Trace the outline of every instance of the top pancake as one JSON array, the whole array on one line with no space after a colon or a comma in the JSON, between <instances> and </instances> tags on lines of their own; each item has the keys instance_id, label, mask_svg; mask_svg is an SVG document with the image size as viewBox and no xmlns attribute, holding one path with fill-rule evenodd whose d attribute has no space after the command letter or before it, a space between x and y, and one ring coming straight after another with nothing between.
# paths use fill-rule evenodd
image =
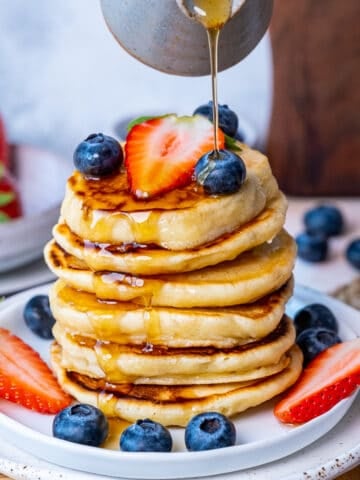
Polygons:
<instances>
[{"instance_id":1,"label":"top pancake","mask_svg":"<svg viewBox=\"0 0 360 480\"><path fill-rule=\"evenodd\" d=\"M65 196L61 210L61 215L64 221L75 234L82 238L92 242L115 244L151 244L172 250L185 250L203 245L233 231L259 214L264 208L268 200L274 197L279 190L266 157L259 152L242 145L240 155L247 167L247 178L239 191L231 195L217 196L206 195L201 187L194 182L187 186L173 190L159 197L149 200L137 200L130 194L125 171L110 177L95 180L86 178L79 172L75 171L68 181Z\"/></svg>"}]
</instances>

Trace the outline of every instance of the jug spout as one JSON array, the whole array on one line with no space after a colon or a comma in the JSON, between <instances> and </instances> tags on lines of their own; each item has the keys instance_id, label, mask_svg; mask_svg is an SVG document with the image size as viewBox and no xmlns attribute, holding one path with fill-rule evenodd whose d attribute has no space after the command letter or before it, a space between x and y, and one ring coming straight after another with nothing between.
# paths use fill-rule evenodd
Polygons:
<instances>
[{"instance_id":1,"label":"jug spout","mask_svg":"<svg viewBox=\"0 0 360 480\"><path fill-rule=\"evenodd\" d=\"M120 0L101 0L102 11L107 25L117 41L128 53L143 63L157 70L171 74L187 76L202 76L210 73L209 56L206 32L203 26L184 14L181 7L182 0ZM261 39L266 31L270 22L273 4L273 0L233 0L232 16L222 29L219 46L221 53L219 57L219 71L224 70L238 63L252 51Z\"/></svg>"}]
</instances>

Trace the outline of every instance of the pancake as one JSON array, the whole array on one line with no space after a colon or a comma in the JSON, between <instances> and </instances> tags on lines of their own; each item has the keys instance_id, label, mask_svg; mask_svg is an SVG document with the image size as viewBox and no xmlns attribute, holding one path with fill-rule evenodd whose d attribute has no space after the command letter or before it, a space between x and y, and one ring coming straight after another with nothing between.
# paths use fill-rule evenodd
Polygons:
<instances>
[{"instance_id":1,"label":"pancake","mask_svg":"<svg viewBox=\"0 0 360 480\"><path fill-rule=\"evenodd\" d=\"M290 235L283 230L274 239L238 256L236 259L196 271L171 275L140 277L120 273L103 271L95 272L89 270L84 262L67 253L52 240L45 248L45 259L52 272L73 288L96 294L98 299L127 301L132 300L142 304L151 302L151 306L194 307L221 307L253 302L265 295L280 288L291 276L296 254L296 244Z\"/></svg>"},{"instance_id":2,"label":"pancake","mask_svg":"<svg viewBox=\"0 0 360 480\"><path fill-rule=\"evenodd\" d=\"M241 144L241 155L247 167L247 178L238 192L230 195L210 196L205 194L200 186L194 182L187 186L173 190L159 197L148 200L135 200L129 192L126 175L123 169L119 174L101 179L92 179L86 178L76 170L68 181L60 215L72 231L81 238L93 242L115 245L132 243L156 245L171 250L184 250L201 246L235 230L251 220L263 210L267 202L277 194L278 190L277 182L273 176L267 158L259 152Z\"/></svg>"},{"instance_id":3,"label":"pancake","mask_svg":"<svg viewBox=\"0 0 360 480\"><path fill-rule=\"evenodd\" d=\"M179 251L172 251L155 246L123 244L119 245L93 243L74 234L65 223L60 223L53 228L53 236L56 242L67 252L85 262L89 269L97 271L102 270L130 273L137 275L151 275L183 272L195 270L236 258L240 253L253 248L275 237L283 227L287 205L285 197L280 191L273 199L269 201L264 210L253 219L241 226L234 232L224 236L210 243L194 249Z\"/></svg>"},{"instance_id":4,"label":"pancake","mask_svg":"<svg viewBox=\"0 0 360 480\"><path fill-rule=\"evenodd\" d=\"M49 292L51 309L56 320L67 333L78 334L98 340L124 344L143 344L148 343L164 345L170 347L211 346L227 348L257 340L267 335L277 327L283 315L286 302L292 294L293 281L292 279L278 290L251 304L239 305L232 307L205 309L206 308L177 309L169 307L153 307L149 309L131 302L102 302L92 294L75 290L59 280L52 285Z\"/></svg>"},{"instance_id":5,"label":"pancake","mask_svg":"<svg viewBox=\"0 0 360 480\"><path fill-rule=\"evenodd\" d=\"M181 376L172 378L170 382L146 383L111 383L104 379L92 377L68 370L69 375L84 386L93 390L105 391L104 390L122 394L131 392L132 396L142 396L143 399L150 394L153 400L163 400L176 394L177 398L188 398L205 396L210 389L214 393L223 393L232 389L250 385L260 380L280 372L286 368L290 362L290 357L287 351L281 358L279 362L275 364L262 367L246 372L220 375L207 375L202 378L200 383L191 383L191 379L183 377L188 383L181 383Z\"/></svg>"},{"instance_id":6,"label":"pancake","mask_svg":"<svg viewBox=\"0 0 360 480\"><path fill-rule=\"evenodd\" d=\"M57 322L53 329L54 337L62 348L61 365L69 371L73 371L96 378L105 378L107 382L120 383L145 383L176 384L211 383L208 377L213 376L215 383L233 381L234 376L279 363L282 357L293 344L295 340L295 330L292 321L285 315L278 327L262 340L248 344L228 349L218 349L211 347L171 348L167 346L151 345L126 345L96 341L80 335L71 335L65 332ZM241 380L247 380L254 377L242 377ZM221 382L218 377L222 378Z\"/></svg>"},{"instance_id":7,"label":"pancake","mask_svg":"<svg viewBox=\"0 0 360 480\"><path fill-rule=\"evenodd\" d=\"M163 401L131 397L129 393L123 395L112 392L100 392L86 388L72 378L61 365L59 347L55 344L52 349L51 355L53 368L60 384L64 390L73 396L79 401L97 406L102 409L108 417L119 417L130 422L134 422L141 418L148 418L168 426L185 426L194 415L206 411L216 411L228 416L232 416L264 402L272 398L294 384L301 372L302 366L302 354L298 347L294 346L290 351L291 361L289 365L279 373L250 385L219 393L219 387L215 384L214 389L215 394L211 394L210 386L209 394L201 398L174 399L173 401Z\"/></svg>"}]
</instances>

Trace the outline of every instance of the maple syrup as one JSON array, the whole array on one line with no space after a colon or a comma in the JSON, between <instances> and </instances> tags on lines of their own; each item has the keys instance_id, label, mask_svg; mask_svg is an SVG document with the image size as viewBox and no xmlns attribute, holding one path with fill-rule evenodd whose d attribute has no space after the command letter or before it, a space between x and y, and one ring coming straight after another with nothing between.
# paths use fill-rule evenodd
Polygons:
<instances>
[{"instance_id":1,"label":"maple syrup","mask_svg":"<svg viewBox=\"0 0 360 480\"><path fill-rule=\"evenodd\" d=\"M206 29L208 41L210 61L213 108L214 142L214 150L211 158L215 160L220 158L218 143L219 116L218 111L217 79L218 69L218 43L221 30L225 24L230 18L232 10L232 0L185 0L183 3L191 17L199 23Z\"/></svg>"},{"instance_id":2,"label":"maple syrup","mask_svg":"<svg viewBox=\"0 0 360 480\"><path fill-rule=\"evenodd\" d=\"M130 426L130 423L125 421L118 418L108 418L109 426L109 433L105 441L102 446L102 448L119 451L119 446L120 438L123 431Z\"/></svg>"}]
</instances>

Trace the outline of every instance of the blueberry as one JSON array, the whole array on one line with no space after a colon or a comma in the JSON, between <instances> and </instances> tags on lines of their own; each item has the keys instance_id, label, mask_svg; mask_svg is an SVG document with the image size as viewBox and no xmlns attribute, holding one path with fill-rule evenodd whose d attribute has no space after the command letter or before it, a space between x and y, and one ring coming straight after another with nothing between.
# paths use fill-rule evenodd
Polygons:
<instances>
[{"instance_id":1,"label":"blueberry","mask_svg":"<svg viewBox=\"0 0 360 480\"><path fill-rule=\"evenodd\" d=\"M294 318L294 323L296 328L296 332L298 336L303 330L310 328L314 328L321 327L326 329L331 330L336 333L338 332L338 324L336 319L334 315L330 309L324 305L320 304L311 304L306 306L297 312Z\"/></svg>"},{"instance_id":2,"label":"blueberry","mask_svg":"<svg viewBox=\"0 0 360 480\"><path fill-rule=\"evenodd\" d=\"M108 436L109 428L108 421L102 411L92 405L84 404L77 404L68 407L59 412L55 417L53 423L53 435L58 438L72 442L86 445L97 446L101 445Z\"/></svg>"},{"instance_id":3,"label":"blueberry","mask_svg":"<svg viewBox=\"0 0 360 480\"><path fill-rule=\"evenodd\" d=\"M297 249L298 247L297 253L300 258L309 262L320 262L324 261L327 257L328 247L328 243L327 238L321 235L314 234L314 235L307 233L303 233L296 237Z\"/></svg>"},{"instance_id":4,"label":"blueberry","mask_svg":"<svg viewBox=\"0 0 360 480\"><path fill-rule=\"evenodd\" d=\"M31 298L26 304L23 313L24 319L26 324L31 331L40 337L44 339L53 339L52 329L55 323L55 320L51 312L49 302L49 297L46 295L38 295Z\"/></svg>"},{"instance_id":5,"label":"blueberry","mask_svg":"<svg viewBox=\"0 0 360 480\"><path fill-rule=\"evenodd\" d=\"M306 212L304 218L304 222L307 232L312 233L321 234L328 237L340 234L344 228L344 224L343 217L339 209L334 206L330 205L321 205Z\"/></svg>"},{"instance_id":6,"label":"blueberry","mask_svg":"<svg viewBox=\"0 0 360 480\"><path fill-rule=\"evenodd\" d=\"M235 112L230 109L227 105L218 105L219 125L223 132L229 136L233 137L237 134L238 124L238 118ZM205 116L211 121L213 121L213 102L209 100L208 104L202 105L197 108L194 112L193 115L199 114Z\"/></svg>"},{"instance_id":7,"label":"blueberry","mask_svg":"<svg viewBox=\"0 0 360 480\"><path fill-rule=\"evenodd\" d=\"M346 257L349 262L356 268L360 270L360 238L353 240L348 246L346 250Z\"/></svg>"},{"instance_id":8,"label":"blueberry","mask_svg":"<svg viewBox=\"0 0 360 480\"><path fill-rule=\"evenodd\" d=\"M341 340L338 336L336 332L320 327L316 328L309 328L301 332L297 337L296 342L301 349L303 353L304 357L304 367L315 357L324 350L337 343L341 343Z\"/></svg>"},{"instance_id":9,"label":"blueberry","mask_svg":"<svg viewBox=\"0 0 360 480\"><path fill-rule=\"evenodd\" d=\"M115 173L121 167L123 160L123 154L122 147L116 139L101 133L89 135L86 139L77 146L73 156L75 167L82 173L91 177L100 177L109 175Z\"/></svg>"},{"instance_id":10,"label":"blueberry","mask_svg":"<svg viewBox=\"0 0 360 480\"><path fill-rule=\"evenodd\" d=\"M162 425L149 419L142 420L138 420L127 428L123 432L120 438L120 447L123 451L138 452L170 452L172 448L172 438L170 432Z\"/></svg>"},{"instance_id":11,"label":"blueberry","mask_svg":"<svg viewBox=\"0 0 360 480\"><path fill-rule=\"evenodd\" d=\"M246 176L246 168L242 159L232 151L224 150L219 150L220 157L215 160L214 156L214 152L210 152L202 156L197 163L195 167L195 177L198 183L202 185L206 193L211 194L229 194L237 192L245 180Z\"/></svg>"},{"instance_id":12,"label":"blueberry","mask_svg":"<svg viewBox=\"0 0 360 480\"><path fill-rule=\"evenodd\" d=\"M188 450L193 451L208 450L226 447L234 445L236 440L236 432L234 424L225 416L217 412L207 412L196 415L192 418L186 427L185 432L185 443Z\"/></svg>"}]
</instances>

